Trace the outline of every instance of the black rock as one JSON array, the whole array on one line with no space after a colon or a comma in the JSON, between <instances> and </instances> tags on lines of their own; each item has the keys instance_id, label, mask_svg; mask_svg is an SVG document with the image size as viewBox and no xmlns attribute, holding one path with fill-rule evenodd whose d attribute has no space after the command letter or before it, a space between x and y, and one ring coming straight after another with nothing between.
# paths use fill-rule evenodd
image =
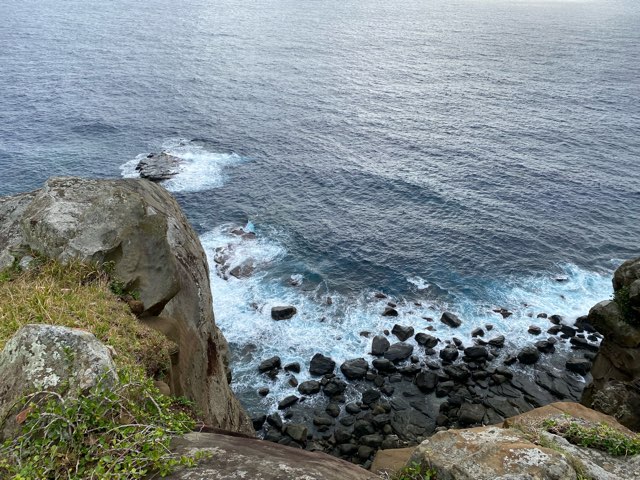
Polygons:
<instances>
[{"instance_id":1,"label":"black rock","mask_svg":"<svg viewBox=\"0 0 640 480\"><path fill-rule=\"evenodd\" d=\"M552 315L547 318L554 324L559 325L562 323L563 317L559 315Z\"/></svg>"},{"instance_id":2,"label":"black rock","mask_svg":"<svg viewBox=\"0 0 640 480\"><path fill-rule=\"evenodd\" d=\"M361 437L366 435L375 434L375 428L371 422L366 420L357 420L354 425L353 434L357 437Z\"/></svg>"},{"instance_id":3,"label":"black rock","mask_svg":"<svg viewBox=\"0 0 640 480\"><path fill-rule=\"evenodd\" d=\"M512 315L512 312L511 312L504 308L497 308L499 309L494 309L493 312L501 314L501 316L505 319Z\"/></svg>"},{"instance_id":4,"label":"black rock","mask_svg":"<svg viewBox=\"0 0 640 480\"><path fill-rule=\"evenodd\" d=\"M455 386L455 382L449 380L444 382L439 382L436 387L436 396L439 397L444 397L448 395L452 391Z\"/></svg>"},{"instance_id":5,"label":"black rock","mask_svg":"<svg viewBox=\"0 0 640 480\"><path fill-rule=\"evenodd\" d=\"M434 348L439 341L439 339L431 335L424 333L420 332L415 335L415 339L418 344L425 346L425 348Z\"/></svg>"},{"instance_id":6,"label":"black rock","mask_svg":"<svg viewBox=\"0 0 640 480\"><path fill-rule=\"evenodd\" d=\"M357 414L361 412L361 408L355 403L350 403L345 406L345 410L350 414Z\"/></svg>"},{"instance_id":7,"label":"black rock","mask_svg":"<svg viewBox=\"0 0 640 480\"><path fill-rule=\"evenodd\" d=\"M273 427L280 431L283 429L283 421L279 413L275 412L267 416L266 419L267 423Z\"/></svg>"},{"instance_id":8,"label":"black rock","mask_svg":"<svg viewBox=\"0 0 640 480\"><path fill-rule=\"evenodd\" d=\"M293 362L295 363L291 363L284 366L284 370L288 372L299 373L300 373L301 369L300 364L297 362Z\"/></svg>"},{"instance_id":9,"label":"black rock","mask_svg":"<svg viewBox=\"0 0 640 480\"><path fill-rule=\"evenodd\" d=\"M458 350L455 346L451 345L449 345L441 350L439 354L440 358L445 361L449 362L453 362L454 361L458 358L459 354Z\"/></svg>"},{"instance_id":10,"label":"black rock","mask_svg":"<svg viewBox=\"0 0 640 480\"><path fill-rule=\"evenodd\" d=\"M460 408L458 414L458 418L460 423L465 426L481 424L483 419L486 412L486 408L479 404L463 403Z\"/></svg>"},{"instance_id":11,"label":"black rock","mask_svg":"<svg viewBox=\"0 0 640 480\"><path fill-rule=\"evenodd\" d=\"M263 373L275 369L279 369L281 366L281 360L279 356L275 356L261 362L258 368L259 372Z\"/></svg>"},{"instance_id":12,"label":"black rock","mask_svg":"<svg viewBox=\"0 0 640 480\"><path fill-rule=\"evenodd\" d=\"M252 418L253 429L257 431L261 429L266 420L266 415L260 415Z\"/></svg>"},{"instance_id":13,"label":"black rock","mask_svg":"<svg viewBox=\"0 0 640 480\"><path fill-rule=\"evenodd\" d=\"M471 335L473 338L478 337L478 336L483 337L485 334L484 330L481 328L477 328L473 330L472 329Z\"/></svg>"},{"instance_id":14,"label":"black rock","mask_svg":"<svg viewBox=\"0 0 640 480\"><path fill-rule=\"evenodd\" d=\"M547 331L547 333L552 335L556 335L560 332L561 328L561 326L559 325L552 325Z\"/></svg>"},{"instance_id":15,"label":"black rock","mask_svg":"<svg viewBox=\"0 0 640 480\"><path fill-rule=\"evenodd\" d=\"M406 359L412 354L413 350L413 346L402 342L397 342L390 346L388 350L385 352L384 357L389 360L393 362L398 362Z\"/></svg>"},{"instance_id":16,"label":"black rock","mask_svg":"<svg viewBox=\"0 0 640 480\"><path fill-rule=\"evenodd\" d=\"M454 344L458 347L461 347L463 344L462 340L456 337L453 337L452 340Z\"/></svg>"},{"instance_id":17,"label":"black rock","mask_svg":"<svg viewBox=\"0 0 640 480\"><path fill-rule=\"evenodd\" d=\"M338 417L340 414L341 409L339 405L335 403L330 403L325 410L325 412L329 415L333 417Z\"/></svg>"},{"instance_id":18,"label":"black rock","mask_svg":"<svg viewBox=\"0 0 640 480\"><path fill-rule=\"evenodd\" d=\"M577 337L573 337L569 340L574 349L582 349L594 352L596 352L600 349L598 345L591 344L586 340L582 338L575 336Z\"/></svg>"},{"instance_id":19,"label":"black rock","mask_svg":"<svg viewBox=\"0 0 640 480\"><path fill-rule=\"evenodd\" d=\"M533 335L539 335L542 333L542 329L538 326L534 325L530 325L527 332Z\"/></svg>"},{"instance_id":20,"label":"black rock","mask_svg":"<svg viewBox=\"0 0 640 480\"><path fill-rule=\"evenodd\" d=\"M318 415L313 418L313 424L317 426L330 426L334 425L335 421L334 418L331 417L327 415Z\"/></svg>"},{"instance_id":21,"label":"black rock","mask_svg":"<svg viewBox=\"0 0 640 480\"><path fill-rule=\"evenodd\" d=\"M382 314L384 316L391 316L395 317L398 316L398 313L396 309L390 306L386 306Z\"/></svg>"},{"instance_id":22,"label":"black rock","mask_svg":"<svg viewBox=\"0 0 640 480\"><path fill-rule=\"evenodd\" d=\"M332 378L323 388L323 393L330 397L334 397L341 394L346 390L347 384L343 381L336 378Z\"/></svg>"},{"instance_id":23,"label":"black rock","mask_svg":"<svg viewBox=\"0 0 640 480\"><path fill-rule=\"evenodd\" d=\"M402 342L413 336L414 332L414 328L411 326L403 326L396 323L393 327L391 332Z\"/></svg>"},{"instance_id":24,"label":"black rock","mask_svg":"<svg viewBox=\"0 0 640 480\"><path fill-rule=\"evenodd\" d=\"M568 337L574 337L576 334L576 329L570 326L566 325L560 325L560 331L565 335Z\"/></svg>"},{"instance_id":25,"label":"black rock","mask_svg":"<svg viewBox=\"0 0 640 480\"><path fill-rule=\"evenodd\" d=\"M324 375L328 373L333 373L336 363L329 357L327 357L317 352L313 357L310 362L310 366L309 370L312 375Z\"/></svg>"},{"instance_id":26,"label":"black rock","mask_svg":"<svg viewBox=\"0 0 640 480\"><path fill-rule=\"evenodd\" d=\"M293 405L299 401L299 397L298 397L294 395L290 395L285 398L279 402L278 407L279 411L287 408Z\"/></svg>"},{"instance_id":27,"label":"black rock","mask_svg":"<svg viewBox=\"0 0 640 480\"><path fill-rule=\"evenodd\" d=\"M351 433L347 430L343 428L336 428L334 431L334 437L337 444L342 444L347 443L350 441L351 437Z\"/></svg>"},{"instance_id":28,"label":"black rock","mask_svg":"<svg viewBox=\"0 0 640 480\"><path fill-rule=\"evenodd\" d=\"M258 394L263 397L268 395L270 391L270 389L266 387L262 387L258 389Z\"/></svg>"},{"instance_id":29,"label":"black rock","mask_svg":"<svg viewBox=\"0 0 640 480\"><path fill-rule=\"evenodd\" d=\"M473 361L476 361L482 359L487 359L488 355L488 352L486 348L482 346L472 346L464 349L464 355Z\"/></svg>"},{"instance_id":30,"label":"black rock","mask_svg":"<svg viewBox=\"0 0 640 480\"><path fill-rule=\"evenodd\" d=\"M516 356L510 355L506 357L503 363L508 366L511 365L513 365L518 360Z\"/></svg>"},{"instance_id":31,"label":"black rock","mask_svg":"<svg viewBox=\"0 0 640 480\"><path fill-rule=\"evenodd\" d=\"M587 375L591 370L592 364L589 360L582 358L576 357L572 357L567 360L566 364L566 368L570 371L577 373L583 376Z\"/></svg>"},{"instance_id":32,"label":"black rock","mask_svg":"<svg viewBox=\"0 0 640 480\"><path fill-rule=\"evenodd\" d=\"M588 322L588 317L586 316L582 316L577 318L574 324L575 326L578 330L585 331L591 333L595 333L596 331L594 327Z\"/></svg>"},{"instance_id":33,"label":"black rock","mask_svg":"<svg viewBox=\"0 0 640 480\"><path fill-rule=\"evenodd\" d=\"M383 440L383 436L379 434L372 434L368 435L361 436L359 441L361 445L365 445L369 447L378 448L382 445Z\"/></svg>"},{"instance_id":34,"label":"black rock","mask_svg":"<svg viewBox=\"0 0 640 480\"><path fill-rule=\"evenodd\" d=\"M443 368L443 372L451 379L457 382L462 383L466 382L470 378L471 374L468 367L465 365L450 365Z\"/></svg>"},{"instance_id":35,"label":"black rock","mask_svg":"<svg viewBox=\"0 0 640 480\"><path fill-rule=\"evenodd\" d=\"M355 380L364 378L368 370L369 366L367 361L363 358L357 358L359 359L348 360L343 363L340 367L340 369L346 378L351 380Z\"/></svg>"},{"instance_id":36,"label":"black rock","mask_svg":"<svg viewBox=\"0 0 640 480\"><path fill-rule=\"evenodd\" d=\"M285 433L294 440L302 444L306 443L307 437L308 432L307 427L301 424L288 424L285 429Z\"/></svg>"},{"instance_id":37,"label":"black rock","mask_svg":"<svg viewBox=\"0 0 640 480\"><path fill-rule=\"evenodd\" d=\"M547 318L547 314L545 313L541 313L537 315L537 318Z\"/></svg>"},{"instance_id":38,"label":"black rock","mask_svg":"<svg viewBox=\"0 0 640 480\"><path fill-rule=\"evenodd\" d=\"M453 328L457 328L457 327L461 326L462 322L457 316L450 312L444 312L441 317L440 320L445 324Z\"/></svg>"},{"instance_id":39,"label":"black rock","mask_svg":"<svg viewBox=\"0 0 640 480\"><path fill-rule=\"evenodd\" d=\"M380 429L390 422L390 418L389 414L379 414L374 416L372 420L375 426L376 427Z\"/></svg>"},{"instance_id":40,"label":"black rock","mask_svg":"<svg viewBox=\"0 0 640 480\"><path fill-rule=\"evenodd\" d=\"M345 443L343 444L339 444L337 448L339 453L344 456L349 456L349 457L357 453L359 448L357 445L349 443Z\"/></svg>"},{"instance_id":41,"label":"black rock","mask_svg":"<svg viewBox=\"0 0 640 480\"><path fill-rule=\"evenodd\" d=\"M292 318L297 312L296 307L292 306L275 306L277 307L272 307L271 312L271 316L273 320L286 320Z\"/></svg>"},{"instance_id":42,"label":"black rock","mask_svg":"<svg viewBox=\"0 0 640 480\"><path fill-rule=\"evenodd\" d=\"M538 350L543 353L551 353L555 352L555 348L553 343L547 340L543 340L536 342L535 345Z\"/></svg>"},{"instance_id":43,"label":"black rock","mask_svg":"<svg viewBox=\"0 0 640 480\"><path fill-rule=\"evenodd\" d=\"M390 373L395 372L396 368L392 361L386 359L374 359L372 363L374 368L376 368L379 372Z\"/></svg>"},{"instance_id":44,"label":"black rock","mask_svg":"<svg viewBox=\"0 0 640 480\"><path fill-rule=\"evenodd\" d=\"M540 357L540 353L537 348L530 346L525 347L518 353L517 358L520 363L527 364L533 364L537 362Z\"/></svg>"},{"instance_id":45,"label":"black rock","mask_svg":"<svg viewBox=\"0 0 640 480\"><path fill-rule=\"evenodd\" d=\"M314 380L310 380L301 383L298 387L298 391L303 395L312 395L318 393L320 390L320 383Z\"/></svg>"},{"instance_id":46,"label":"black rock","mask_svg":"<svg viewBox=\"0 0 640 480\"><path fill-rule=\"evenodd\" d=\"M390 385L383 385L380 389L381 392L387 396L390 397L392 396L395 390L395 388Z\"/></svg>"},{"instance_id":47,"label":"black rock","mask_svg":"<svg viewBox=\"0 0 640 480\"><path fill-rule=\"evenodd\" d=\"M371 389L369 389L362 393L362 403L366 405L370 405L374 403L380 399L381 395L379 391Z\"/></svg>"},{"instance_id":48,"label":"black rock","mask_svg":"<svg viewBox=\"0 0 640 480\"><path fill-rule=\"evenodd\" d=\"M371 348L372 355L380 356L384 354L388 350L390 346L390 342L386 337L381 335L378 335L373 338L372 345L372 350Z\"/></svg>"},{"instance_id":49,"label":"black rock","mask_svg":"<svg viewBox=\"0 0 640 480\"><path fill-rule=\"evenodd\" d=\"M502 348L504 345L505 341L505 337L502 335L489 339L488 344L491 346L498 348Z\"/></svg>"}]
</instances>

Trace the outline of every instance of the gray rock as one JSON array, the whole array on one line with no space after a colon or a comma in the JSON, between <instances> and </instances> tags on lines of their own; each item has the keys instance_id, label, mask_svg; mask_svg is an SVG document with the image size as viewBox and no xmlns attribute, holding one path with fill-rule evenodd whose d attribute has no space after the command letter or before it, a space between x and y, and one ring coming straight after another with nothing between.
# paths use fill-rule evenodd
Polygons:
<instances>
[{"instance_id":1,"label":"gray rock","mask_svg":"<svg viewBox=\"0 0 640 480\"><path fill-rule=\"evenodd\" d=\"M463 425L467 426L472 425L477 425L481 424L483 419L486 412L486 408L479 404L463 403L459 410L459 422Z\"/></svg>"},{"instance_id":2,"label":"gray rock","mask_svg":"<svg viewBox=\"0 0 640 480\"><path fill-rule=\"evenodd\" d=\"M378 335L373 338L372 343L372 347L371 351L372 355L379 356L383 355L387 351L390 346L390 342L384 335Z\"/></svg>"},{"instance_id":3,"label":"gray rock","mask_svg":"<svg viewBox=\"0 0 640 480\"><path fill-rule=\"evenodd\" d=\"M138 163L135 168L138 172L141 178L157 182L169 179L179 173L179 168L182 161L181 159L165 152L157 154L152 153Z\"/></svg>"},{"instance_id":4,"label":"gray rock","mask_svg":"<svg viewBox=\"0 0 640 480\"><path fill-rule=\"evenodd\" d=\"M292 438L295 442L296 441L301 444L306 443L307 437L308 432L307 427L301 424L290 424L285 427L285 434Z\"/></svg>"},{"instance_id":5,"label":"gray rock","mask_svg":"<svg viewBox=\"0 0 640 480\"><path fill-rule=\"evenodd\" d=\"M14 404L25 395L37 390L57 391L66 395L77 396L100 384L106 387L113 386L117 380L116 370L109 349L101 343L90 333L83 330L40 324L36 325L30 324L22 327L16 333L6 344L0 355L0 425L4 425L0 433L0 440L11 437L16 431Z\"/></svg>"},{"instance_id":6,"label":"gray rock","mask_svg":"<svg viewBox=\"0 0 640 480\"><path fill-rule=\"evenodd\" d=\"M393 362L398 362L407 359L412 354L413 350L413 346L402 342L397 342L390 346L388 350L384 354L385 359L389 360Z\"/></svg>"},{"instance_id":7,"label":"gray rock","mask_svg":"<svg viewBox=\"0 0 640 480\"><path fill-rule=\"evenodd\" d=\"M278 405L278 409L281 410L285 409L293 405L299 401L299 397L298 397L294 395L290 395L281 400Z\"/></svg>"},{"instance_id":8,"label":"gray rock","mask_svg":"<svg viewBox=\"0 0 640 480\"><path fill-rule=\"evenodd\" d=\"M298 387L298 391L303 395L311 395L315 394L319 392L321 387L319 382L314 380L311 380L300 383Z\"/></svg>"},{"instance_id":9,"label":"gray rock","mask_svg":"<svg viewBox=\"0 0 640 480\"><path fill-rule=\"evenodd\" d=\"M393 327L391 332L402 342L403 342L413 336L414 332L414 328L411 326L403 326L396 323Z\"/></svg>"},{"instance_id":10,"label":"gray rock","mask_svg":"<svg viewBox=\"0 0 640 480\"><path fill-rule=\"evenodd\" d=\"M363 358L357 358L359 359L348 360L343 363L340 367L341 371L347 379L354 380L360 379L364 378L368 370L369 366L367 361Z\"/></svg>"}]
</instances>

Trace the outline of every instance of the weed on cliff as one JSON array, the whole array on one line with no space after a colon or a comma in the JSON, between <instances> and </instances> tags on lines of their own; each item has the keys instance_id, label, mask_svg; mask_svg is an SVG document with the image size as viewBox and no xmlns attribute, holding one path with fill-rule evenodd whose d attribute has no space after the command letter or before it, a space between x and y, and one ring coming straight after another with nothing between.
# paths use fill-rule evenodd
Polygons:
<instances>
[{"instance_id":1,"label":"weed on cliff","mask_svg":"<svg viewBox=\"0 0 640 480\"><path fill-rule=\"evenodd\" d=\"M613 300L617 305L624 321L636 327L640 326L640 319L636 316L634 311L631 306L630 299L630 286L624 286L614 292L613 296Z\"/></svg>"},{"instance_id":2,"label":"weed on cliff","mask_svg":"<svg viewBox=\"0 0 640 480\"><path fill-rule=\"evenodd\" d=\"M149 376L159 376L169 368L169 352L175 346L160 333L144 325L131 313L127 304L119 300L117 295L112 292L111 287L114 281L104 268L73 261L63 264L54 260L38 259L28 270L22 271L18 268L10 268L0 273L0 350L19 328L26 324L48 324L82 329L91 332L102 342L114 348L120 366L142 366Z\"/></svg>"},{"instance_id":3,"label":"weed on cliff","mask_svg":"<svg viewBox=\"0 0 640 480\"><path fill-rule=\"evenodd\" d=\"M437 480L437 473L435 469L430 467L425 467L417 463L413 463L405 466L394 474L393 475L385 474L384 478L387 480Z\"/></svg>"},{"instance_id":4,"label":"weed on cliff","mask_svg":"<svg viewBox=\"0 0 640 480\"><path fill-rule=\"evenodd\" d=\"M19 480L78 480L82 479L129 480L144 478L149 475L165 476L179 466L193 466L200 456L178 456L169 450L171 436L188 432L194 428L195 422L178 401L160 394L151 381L139 370L120 370L117 385L100 383L87 392L63 397L59 393L48 391L36 392L22 400L20 416L23 420L21 435L0 446L0 478Z\"/></svg>"},{"instance_id":5,"label":"weed on cliff","mask_svg":"<svg viewBox=\"0 0 640 480\"><path fill-rule=\"evenodd\" d=\"M577 446L591 448L603 451L614 456L627 456L640 454L640 435L632 435L626 434L604 423L593 424L568 417L570 418L548 419L543 423L543 427L549 432L563 437L571 443Z\"/></svg>"}]
</instances>

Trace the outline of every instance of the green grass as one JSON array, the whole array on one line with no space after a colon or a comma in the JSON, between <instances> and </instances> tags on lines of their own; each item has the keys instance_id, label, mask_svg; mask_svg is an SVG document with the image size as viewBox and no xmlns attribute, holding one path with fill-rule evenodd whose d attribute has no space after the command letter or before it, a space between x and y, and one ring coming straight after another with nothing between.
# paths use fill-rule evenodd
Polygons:
<instances>
[{"instance_id":1,"label":"green grass","mask_svg":"<svg viewBox=\"0 0 640 480\"><path fill-rule=\"evenodd\" d=\"M105 269L77 262L61 263L36 257L28 271L21 271L15 267L0 272L0 349L21 326L32 323L64 326L82 329L91 332L102 342L114 348L118 364L124 367L142 366L149 376L159 378L170 367L169 353L175 346L160 333L140 323L130 311L126 302L121 301L110 287L118 283L116 279L111 278Z\"/></svg>"},{"instance_id":2,"label":"green grass","mask_svg":"<svg viewBox=\"0 0 640 480\"><path fill-rule=\"evenodd\" d=\"M404 467L400 470L390 477L390 480L437 480L437 474L436 470L430 467L424 467L417 463L413 463Z\"/></svg>"}]
</instances>

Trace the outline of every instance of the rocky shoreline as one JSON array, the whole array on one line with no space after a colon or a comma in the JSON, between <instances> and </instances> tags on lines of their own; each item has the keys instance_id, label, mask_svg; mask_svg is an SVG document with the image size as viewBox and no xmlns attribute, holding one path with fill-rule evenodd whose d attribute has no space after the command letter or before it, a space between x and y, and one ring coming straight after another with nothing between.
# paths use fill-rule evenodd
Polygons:
<instances>
[{"instance_id":1,"label":"rocky shoreline","mask_svg":"<svg viewBox=\"0 0 640 480\"><path fill-rule=\"evenodd\" d=\"M270 395L270 386L283 381L296 389L296 393L278 399L278 412L253 417L253 425L261 438L284 445L325 452L368 468L377 450L416 445L439 430L500 423L505 419L557 401L579 401L584 388L591 378L589 373L602 337L587 322L586 316L569 323L559 315L540 312L537 320L548 320L548 328L529 325L530 345L513 351L504 336L496 333L492 324L486 324L473 330L470 338L448 337L433 326L441 322L453 333L465 321L451 312L443 311L439 320L428 318L422 328L402 323L394 302L379 291L370 300L379 304L380 316L400 318L393 328L379 332L358 332L369 340L369 349L339 364L318 352L304 365L297 363L284 364L279 355L263 359L257 369L264 381L257 393L262 396ZM216 272L223 279L248 277L254 273L254 266L249 258L238 266L232 263L234 245L218 248L214 257ZM298 312L296 305L282 305L271 308L272 321L292 320ZM255 234L238 227L229 232L247 241L255 240ZM507 309L499 308L494 312L506 318L512 314ZM301 376L310 380L299 382Z\"/></svg>"}]
</instances>

